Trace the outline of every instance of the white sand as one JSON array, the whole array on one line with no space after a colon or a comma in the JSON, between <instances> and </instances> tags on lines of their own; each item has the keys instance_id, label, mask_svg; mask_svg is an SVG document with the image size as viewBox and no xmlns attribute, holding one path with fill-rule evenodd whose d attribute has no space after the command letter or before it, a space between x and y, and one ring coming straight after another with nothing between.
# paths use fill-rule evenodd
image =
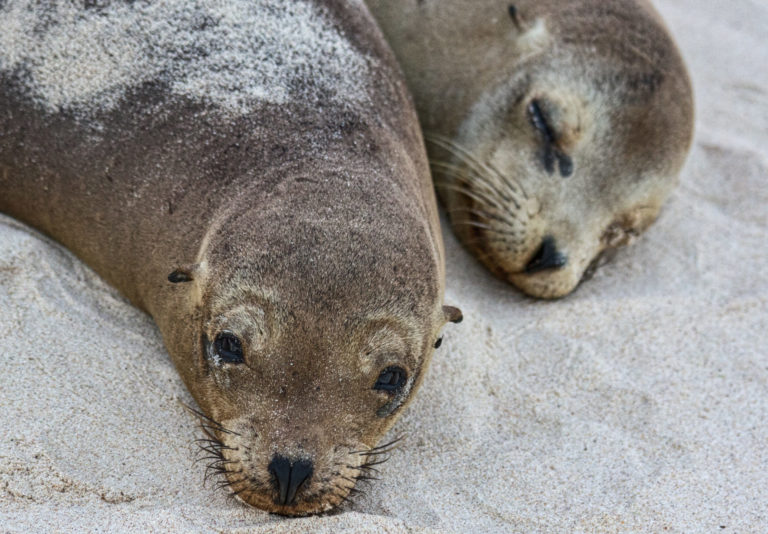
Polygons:
<instances>
[{"instance_id":1,"label":"white sand","mask_svg":"<svg viewBox=\"0 0 768 534\"><path fill-rule=\"evenodd\" d=\"M408 436L369 493L339 515L287 521L248 509L201 485L203 466L191 466L195 425L175 399L189 400L151 321L126 303L68 253L2 217L0 223L0 531L317 532L421 532L423 527L450 532L764 532L768 530L768 161L768 51L765 39L768 5L760 0L665 0L659 5L685 52L697 89L698 127L695 145L679 190L648 234L569 298L556 302L532 302L489 276L447 234L449 303L461 305L467 320L450 328L417 399L392 433Z\"/></svg>"}]
</instances>

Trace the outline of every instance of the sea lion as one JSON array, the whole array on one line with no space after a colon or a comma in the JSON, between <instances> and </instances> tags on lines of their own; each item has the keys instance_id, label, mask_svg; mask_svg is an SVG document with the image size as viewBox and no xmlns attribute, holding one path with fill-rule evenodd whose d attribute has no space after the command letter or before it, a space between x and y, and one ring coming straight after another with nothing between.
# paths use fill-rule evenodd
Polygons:
<instances>
[{"instance_id":1,"label":"sea lion","mask_svg":"<svg viewBox=\"0 0 768 534\"><path fill-rule=\"evenodd\" d=\"M60 241L155 320L175 365L198 405L207 437L203 447L215 458L210 467L241 501L273 513L301 515L328 510L347 499L356 481L365 477L383 449L374 447L419 387L444 322L462 317L457 309L443 306L444 258L433 190L417 117L393 56L364 5L337 0L232 0L213 4L203 1L167 0L160 2L3 2L0 9L0 209Z\"/></svg>"},{"instance_id":2,"label":"sea lion","mask_svg":"<svg viewBox=\"0 0 768 534\"><path fill-rule=\"evenodd\" d=\"M576 0L563 3L555 0L367 0L406 74L428 140L436 186L457 237L488 269L532 296L550 298L565 296L594 271L603 252L631 241L655 220L661 207L673 189L691 143L693 127L692 87L683 61L660 16L646 0Z\"/></svg>"}]
</instances>

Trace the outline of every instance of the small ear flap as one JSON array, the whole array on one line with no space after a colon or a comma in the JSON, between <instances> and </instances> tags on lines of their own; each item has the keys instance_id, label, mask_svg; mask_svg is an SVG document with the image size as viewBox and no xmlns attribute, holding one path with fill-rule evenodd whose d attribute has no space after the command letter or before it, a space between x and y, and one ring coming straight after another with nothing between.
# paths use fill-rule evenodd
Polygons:
<instances>
[{"instance_id":1,"label":"small ear flap","mask_svg":"<svg viewBox=\"0 0 768 534\"><path fill-rule=\"evenodd\" d=\"M190 266L180 267L168 275L168 281L172 283L180 283L192 281L194 278L194 273L199 266L195 265Z\"/></svg>"},{"instance_id":2,"label":"small ear flap","mask_svg":"<svg viewBox=\"0 0 768 534\"><path fill-rule=\"evenodd\" d=\"M524 25L521 17L517 8L513 3L508 6L508 12L514 24L520 32L525 30Z\"/></svg>"},{"instance_id":3,"label":"small ear flap","mask_svg":"<svg viewBox=\"0 0 768 534\"><path fill-rule=\"evenodd\" d=\"M447 321L454 323L460 323L463 319L463 315L460 309L450 306L443 306L442 309L445 317Z\"/></svg>"}]
</instances>

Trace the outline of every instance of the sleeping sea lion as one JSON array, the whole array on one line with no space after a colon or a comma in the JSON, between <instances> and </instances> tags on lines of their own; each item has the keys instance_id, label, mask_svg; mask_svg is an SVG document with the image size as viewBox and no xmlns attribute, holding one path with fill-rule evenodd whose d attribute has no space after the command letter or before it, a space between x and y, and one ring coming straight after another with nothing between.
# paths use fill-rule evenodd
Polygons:
<instances>
[{"instance_id":1,"label":"sleeping sea lion","mask_svg":"<svg viewBox=\"0 0 768 534\"><path fill-rule=\"evenodd\" d=\"M405 72L430 148L435 183L458 239L492 272L533 296L549 298L565 296L594 271L605 252L632 241L653 222L675 185L693 136L693 101L691 84L679 52L659 15L646 0L573 0L523 0L514 2L491 0L367 0Z\"/></svg>"}]
</instances>

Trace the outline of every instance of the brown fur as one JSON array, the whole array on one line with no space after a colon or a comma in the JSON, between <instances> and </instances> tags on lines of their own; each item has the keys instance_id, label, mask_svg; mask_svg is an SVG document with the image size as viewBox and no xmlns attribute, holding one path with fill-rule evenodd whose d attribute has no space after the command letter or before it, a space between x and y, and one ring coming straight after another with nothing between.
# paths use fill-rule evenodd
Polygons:
<instances>
[{"instance_id":1,"label":"brown fur","mask_svg":"<svg viewBox=\"0 0 768 534\"><path fill-rule=\"evenodd\" d=\"M324 3L357 51L374 59L376 83L370 85L371 106L298 100L278 105L265 103L235 117L218 113L214 106L173 96L160 81L132 88L115 110L96 111L85 119L70 112L48 113L29 97L22 73L0 72L0 209L57 239L155 319L179 373L206 416L212 450L222 456L215 468L222 471L233 491L245 502L272 512L299 515L327 510L343 501L365 471L366 453L391 426L422 380L441 327L449 319L457 319L456 310L442 307L444 277L443 250L428 168L416 116L392 56L366 12L330 0ZM296 505L280 506L274 502L276 490L266 466L275 453L314 461L314 475L299 491ZM203 336L213 339L222 330L236 332L244 342L245 364L218 364L207 356ZM389 394L371 389L382 369L394 363L408 370L409 388L394 404ZM376 412L392 402L392 412L379 417ZM166 279L175 270L178 284Z\"/></svg>"},{"instance_id":2,"label":"brown fur","mask_svg":"<svg viewBox=\"0 0 768 534\"><path fill-rule=\"evenodd\" d=\"M427 137L438 135L430 151L436 184L458 238L492 271L533 296L552 298L569 294L607 248L627 243L651 224L673 188L691 142L693 123L692 89L683 61L658 14L646 0L509 1L491 0L367 0L405 71ZM563 178L557 161L547 171L540 132L532 128L529 105L538 100L555 132L554 153L566 154L573 163L572 175ZM546 237L552 238L567 261L562 267L525 272ZM516 6L517 17L510 17L509 4Z\"/></svg>"}]
</instances>

